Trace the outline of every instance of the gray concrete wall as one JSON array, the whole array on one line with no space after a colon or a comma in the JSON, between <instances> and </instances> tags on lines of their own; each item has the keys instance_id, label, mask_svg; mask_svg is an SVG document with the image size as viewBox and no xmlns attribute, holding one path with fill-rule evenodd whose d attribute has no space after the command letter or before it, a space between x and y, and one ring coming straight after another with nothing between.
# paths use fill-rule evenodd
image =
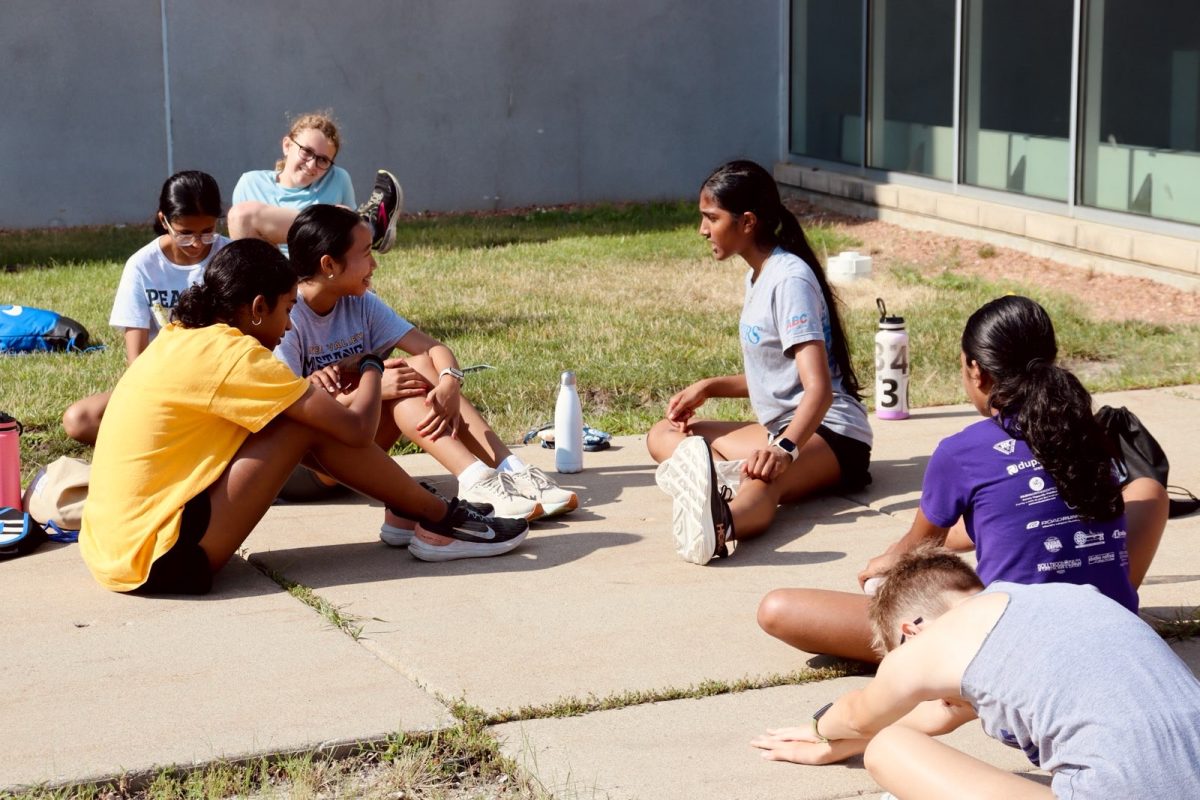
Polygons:
<instances>
[{"instance_id":1,"label":"gray concrete wall","mask_svg":"<svg viewBox=\"0 0 1200 800\"><path fill-rule=\"evenodd\" d=\"M216 176L227 199L241 171L273 165L290 115L316 108L333 108L345 140L337 162L349 170L360 198L367 196L376 166L389 166L405 187L408 210L477 210L541 204L690 197L708 171L723 160L744 155L769 165L779 154L780 0L392 0L363 0L344 4L299 0L286 3L165 0L174 169L200 168ZM110 0L57 6L38 0L0 2L0 109L0 228L135 221L150 217L167 167L167 128L164 112L162 25L159 0Z\"/></svg>"}]
</instances>

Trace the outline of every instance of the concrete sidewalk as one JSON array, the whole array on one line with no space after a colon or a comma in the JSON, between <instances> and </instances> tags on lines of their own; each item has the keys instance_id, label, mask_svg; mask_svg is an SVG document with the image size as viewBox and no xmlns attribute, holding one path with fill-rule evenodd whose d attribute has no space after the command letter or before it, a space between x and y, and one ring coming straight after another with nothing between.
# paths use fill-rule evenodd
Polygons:
<instances>
[{"instance_id":1,"label":"concrete sidewalk","mask_svg":"<svg viewBox=\"0 0 1200 800\"><path fill-rule=\"evenodd\" d=\"M670 542L670 502L656 487L642 437L620 437L610 451L587 455L585 472L562 481L580 493L584 508L561 521L536 524L525 544L511 556L428 565L377 540L383 510L364 501L274 507L246 543L245 552L218 577L213 595L202 600L133 598L105 592L92 583L73 546L48 545L29 557L0 564L0 599L9 612L2 641L8 689L0 698L0 726L12 733L0 770L0 788L90 778L380 737L394 731L429 731L453 723L446 705L459 699L492 713L520 709L524 720L495 728L505 751L559 797L668 798L841 798L877 790L859 763L817 769L761 762L746 742L765 728L804 722L814 708L865 678L848 678L703 698L644 704L561 719L549 715L562 700L631 692L654 694L701 684L791 673L806 667L810 658L764 635L754 622L758 601L771 588L790 585L853 589L858 569L908 528L925 463L937 440L976 419L971 408L961 406L921 410L907 422L877 423L872 487L851 497L830 496L784 510L770 535L744 545L733 558L701 569L677 559ZM1100 395L1098 402L1131 406L1160 438L1172 460L1172 482L1200 488L1200 386ZM1171 521L1141 598L1146 610L1167 616L1200 605L1200 515ZM357 642L282 590L264 571L309 587L363 627ZM961 747L1011 770L1029 769L1020 756L970 728L954 735ZM453 491L453 484L428 456L403 457L404 468ZM549 468L552 452L525 447L522 458ZM1176 647L1195 669L1200 663L1200 646L1189 642Z\"/></svg>"}]
</instances>

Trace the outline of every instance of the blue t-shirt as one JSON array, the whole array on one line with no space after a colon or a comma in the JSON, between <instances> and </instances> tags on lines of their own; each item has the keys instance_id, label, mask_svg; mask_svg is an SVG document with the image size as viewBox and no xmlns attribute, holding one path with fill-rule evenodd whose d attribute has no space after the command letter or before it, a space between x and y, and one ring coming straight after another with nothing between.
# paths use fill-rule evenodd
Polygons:
<instances>
[{"instance_id":1,"label":"blue t-shirt","mask_svg":"<svg viewBox=\"0 0 1200 800\"><path fill-rule=\"evenodd\" d=\"M399 315L373 293L368 292L361 297L347 296L339 298L332 310L323 316L315 313L300 294L290 316L292 325L274 351L275 355L299 376L306 377L328 365L363 353L372 353L386 358L401 339L415 327Z\"/></svg>"},{"instance_id":2,"label":"blue t-shirt","mask_svg":"<svg viewBox=\"0 0 1200 800\"><path fill-rule=\"evenodd\" d=\"M257 170L244 173L239 179L233 192L232 202L257 201L272 205L301 210L311 205L321 203L355 208L355 197L349 174L339 166L334 165L323 175L308 186L297 188L283 187L277 180L278 173L274 170Z\"/></svg>"},{"instance_id":3,"label":"blue t-shirt","mask_svg":"<svg viewBox=\"0 0 1200 800\"><path fill-rule=\"evenodd\" d=\"M1061 499L1054 481L1033 454L1025 440L1013 437L994 418L977 422L941 441L934 451L924 476L920 508L933 525L949 528L961 517L976 548L979 576L986 586L999 579L1022 584L1053 583L1091 584L1107 596L1136 612L1139 603L1129 578L1125 515L1105 521L1085 520Z\"/></svg>"}]
</instances>

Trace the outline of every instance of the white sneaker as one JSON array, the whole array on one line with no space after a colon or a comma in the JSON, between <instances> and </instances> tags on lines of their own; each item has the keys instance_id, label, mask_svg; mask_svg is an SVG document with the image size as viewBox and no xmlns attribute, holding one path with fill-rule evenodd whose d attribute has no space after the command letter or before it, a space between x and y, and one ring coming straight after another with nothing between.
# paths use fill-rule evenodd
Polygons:
<instances>
[{"instance_id":1,"label":"white sneaker","mask_svg":"<svg viewBox=\"0 0 1200 800\"><path fill-rule=\"evenodd\" d=\"M495 517L531 520L543 516L543 508L537 500L526 497L518 491L510 474L492 471L491 475L466 489L460 490L459 497L477 504L487 503L493 506Z\"/></svg>"},{"instance_id":2,"label":"white sneaker","mask_svg":"<svg viewBox=\"0 0 1200 800\"><path fill-rule=\"evenodd\" d=\"M386 545L394 547L406 547L411 543L417 523L414 519L401 518L402 525L394 526L385 522L381 525L379 537Z\"/></svg>"},{"instance_id":3,"label":"white sneaker","mask_svg":"<svg viewBox=\"0 0 1200 800\"><path fill-rule=\"evenodd\" d=\"M673 498L672 529L677 553L686 561L700 565L706 564L715 557L727 557L731 555L736 542L734 537L732 516L727 502L731 496L729 488L718 484L714 463L707 442L700 436L690 436L681 441L670 458L660 464L656 472L656 484Z\"/></svg>"},{"instance_id":4,"label":"white sneaker","mask_svg":"<svg viewBox=\"0 0 1200 800\"><path fill-rule=\"evenodd\" d=\"M525 497L539 502L543 510L546 517L568 513L578 507L578 498L575 493L560 487L539 468L535 466L529 466L523 471L510 473L511 480L517 491Z\"/></svg>"}]
</instances>

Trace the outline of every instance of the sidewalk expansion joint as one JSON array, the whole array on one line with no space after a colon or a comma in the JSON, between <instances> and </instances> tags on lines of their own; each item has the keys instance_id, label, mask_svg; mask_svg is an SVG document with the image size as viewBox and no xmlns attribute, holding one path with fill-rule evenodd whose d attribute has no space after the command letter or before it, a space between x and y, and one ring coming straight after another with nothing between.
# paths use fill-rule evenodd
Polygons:
<instances>
[{"instance_id":1,"label":"sidewalk expansion joint","mask_svg":"<svg viewBox=\"0 0 1200 800\"><path fill-rule=\"evenodd\" d=\"M591 694L583 698L568 697L540 705L522 706L516 709L505 709L485 716L485 724L492 725L546 718L561 718L579 716L598 711L614 710L641 705L685 699L698 699L788 685L799 685L845 677L872 674L875 668L871 665L849 661L839 661L836 665L804 669L782 674L772 674L729 681L708 680L687 687L650 690L632 690L611 694L603 697Z\"/></svg>"},{"instance_id":2,"label":"sidewalk expansion joint","mask_svg":"<svg viewBox=\"0 0 1200 800\"><path fill-rule=\"evenodd\" d=\"M313 609L334 627L340 630L356 642L362 639L366 618L361 617L344 611L344 607L335 605L319 595L310 587L291 580L281 573L247 557L247 562L265 576L272 580L294 598Z\"/></svg>"}]
</instances>

